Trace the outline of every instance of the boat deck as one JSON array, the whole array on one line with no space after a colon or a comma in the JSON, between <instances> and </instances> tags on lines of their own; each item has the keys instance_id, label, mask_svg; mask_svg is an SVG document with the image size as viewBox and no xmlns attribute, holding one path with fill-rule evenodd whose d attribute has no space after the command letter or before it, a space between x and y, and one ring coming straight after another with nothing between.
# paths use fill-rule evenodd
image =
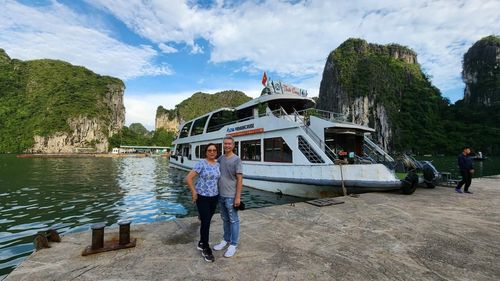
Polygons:
<instances>
[{"instance_id":1,"label":"boat deck","mask_svg":"<svg viewBox=\"0 0 500 281\"><path fill-rule=\"evenodd\" d=\"M131 238L137 238L137 246L134 248L82 257L81 252L91 241L89 232L64 236L61 243L52 243L50 248L34 253L24 263L8 276L6 280L227 280L499 280L500 271L500 176L486 178L473 179L472 187L473 195L457 194L452 188L440 187L433 189L419 188L411 197L393 193L376 193L362 194L359 198L347 197L336 198L346 203L331 206L319 207L304 203L246 210L241 213L242 224L239 251L234 258L223 258L221 252L215 252L215 263L206 263L195 248L199 225L196 217L145 225L132 225ZM212 222L211 241L219 241L222 229L220 218L217 214ZM106 230L106 237L110 237L115 230Z\"/></svg>"}]
</instances>

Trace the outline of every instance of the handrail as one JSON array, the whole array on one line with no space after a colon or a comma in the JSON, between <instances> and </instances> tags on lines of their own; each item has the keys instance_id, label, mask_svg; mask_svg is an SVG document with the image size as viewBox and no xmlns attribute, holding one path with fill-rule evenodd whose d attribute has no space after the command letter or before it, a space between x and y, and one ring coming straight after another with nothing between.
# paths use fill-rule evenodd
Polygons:
<instances>
[{"instance_id":1,"label":"handrail","mask_svg":"<svg viewBox=\"0 0 500 281\"><path fill-rule=\"evenodd\" d=\"M293 109L294 110L293 114L295 117L295 121L299 120L301 122L298 122L304 130L311 138L329 158L333 161L338 158L337 154L329 147L326 144L310 127L304 122L303 117L298 113L300 112Z\"/></svg>"},{"instance_id":2,"label":"handrail","mask_svg":"<svg viewBox=\"0 0 500 281\"><path fill-rule=\"evenodd\" d=\"M209 127L207 127L207 132L213 132L218 130L223 127L229 125L250 120L255 118L254 116L250 116L248 117L247 117L235 120ZM269 116L272 115L277 117L281 117L288 114L286 112L282 107L279 108L272 111L259 114L259 117ZM216 130L212 129L217 128Z\"/></svg>"},{"instance_id":3,"label":"handrail","mask_svg":"<svg viewBox=\"0 0 500 281\"><path fill-rule=\"evenodd\" d=\"M302 110L298 111L295 112L300 115L306 117L310 116L314 116L322 119L328 121L346 122L347 120L346 116L343 114L338 113L330 111L322 110L313 108L310 108Z\"/></svg>"},{"instance_id":4,"label":"handrail","mask_svg":"<svg viewBox=\"0 0 500 281\"><path fill-rule=\"evenodd\" d=\"M366 136L364 136L364 142L368 145L371 150L374 150L381 155L384 156L385 160L389 161L390 162L394 162L394 159L387 153Z\"/></svg>"}]
</instances>

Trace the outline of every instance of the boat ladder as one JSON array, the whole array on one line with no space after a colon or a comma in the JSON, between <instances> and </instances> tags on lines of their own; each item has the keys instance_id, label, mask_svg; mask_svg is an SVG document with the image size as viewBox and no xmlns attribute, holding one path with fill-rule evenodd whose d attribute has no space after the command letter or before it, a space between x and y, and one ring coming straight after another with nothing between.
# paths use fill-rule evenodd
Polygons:
<instances>
[{"instance_id":1,"label":"boat ladder","mask_svg":"<svg viewBox=\"0 0 500 281\"><path fill-rule=\"evenodd\" d=\"M299 135L298 138L298 148L311 163L324 163L324 161L321 157L310 145L305 138Z\"/></svg>"}]
</instances>

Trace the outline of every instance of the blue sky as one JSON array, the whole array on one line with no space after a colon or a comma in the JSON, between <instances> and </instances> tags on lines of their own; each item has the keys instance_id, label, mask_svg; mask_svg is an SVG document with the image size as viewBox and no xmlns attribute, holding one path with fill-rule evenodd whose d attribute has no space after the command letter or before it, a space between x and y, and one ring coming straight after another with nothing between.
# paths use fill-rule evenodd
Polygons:
<instances>
[{"instance_id":1,"label":"blue sky","mask_svg":"<svg viewBox=\"0 0 500 281\"><path fill-rule=\"evenodd\" d=\"M306 1L262 0L255 1L135 0L122 1L118 0L19 0L0 0L0 45L11 57L24 60L44 58L59 59L84 66L98 73L117 77L125 81L126 124L138 122L153 130L156 106L171 108L198 91L213 93L223 90L240 90L253 97L257 96L261 89L260 79L264 70L273 79L278 79L307 89L311 97L317 95L327 55L349 37L360 38L379 44L398 43L417 51L419 63L445 97L455 101L463 97L464 84L461 79L461 63L463 55L474 42L485 36L500 33L500 1L477 0L461 1L417 0L385 1L370 0L350 1L336 1L310 0Z\"/></svg>"}]
</instances>

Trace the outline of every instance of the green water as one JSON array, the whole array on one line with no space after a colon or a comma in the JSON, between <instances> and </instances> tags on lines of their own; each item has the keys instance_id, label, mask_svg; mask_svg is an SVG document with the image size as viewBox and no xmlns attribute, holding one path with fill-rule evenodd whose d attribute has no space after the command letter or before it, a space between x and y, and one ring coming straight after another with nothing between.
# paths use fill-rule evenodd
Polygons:
<instances>
[{"instance_id":1,"label":"green water","mask_svg":"<svg viewBox=\"0 0 500 281\"><path fill-rule=\"evenodd\" d=\"M457 156L444 156L422 157L418 157L417 160L427 160L432 162L439 172L450 172L453 178L460 178L460 174L458 168L457 161L458 153ZM500 157L488 156L487 160L481 161L473 161L475 172L474 177L479 177L495 175L500 175Z\"/></svg>"},{"instance_id":2,"label":"green water","mask_svg":"<svg viewBox=\"0 0 500 281\"><path fill-rule=\"evenodd\" d=\"M63 234L89 230L90 225L97 222L104 222L108 225L115 225L120 219L130 219L135 224L169 220L180 217L197 215L191 197L184 183L186 172L169 167L168 162L165 158L32 158L20 159L10 155L0 155L0 281L33 252L32 238L38 231L53 228ZM253 208L301 201L304 199L285 196L279 196L271 193L245 188L242 197L248 207Z\"/></svg>"}]
</instances>

